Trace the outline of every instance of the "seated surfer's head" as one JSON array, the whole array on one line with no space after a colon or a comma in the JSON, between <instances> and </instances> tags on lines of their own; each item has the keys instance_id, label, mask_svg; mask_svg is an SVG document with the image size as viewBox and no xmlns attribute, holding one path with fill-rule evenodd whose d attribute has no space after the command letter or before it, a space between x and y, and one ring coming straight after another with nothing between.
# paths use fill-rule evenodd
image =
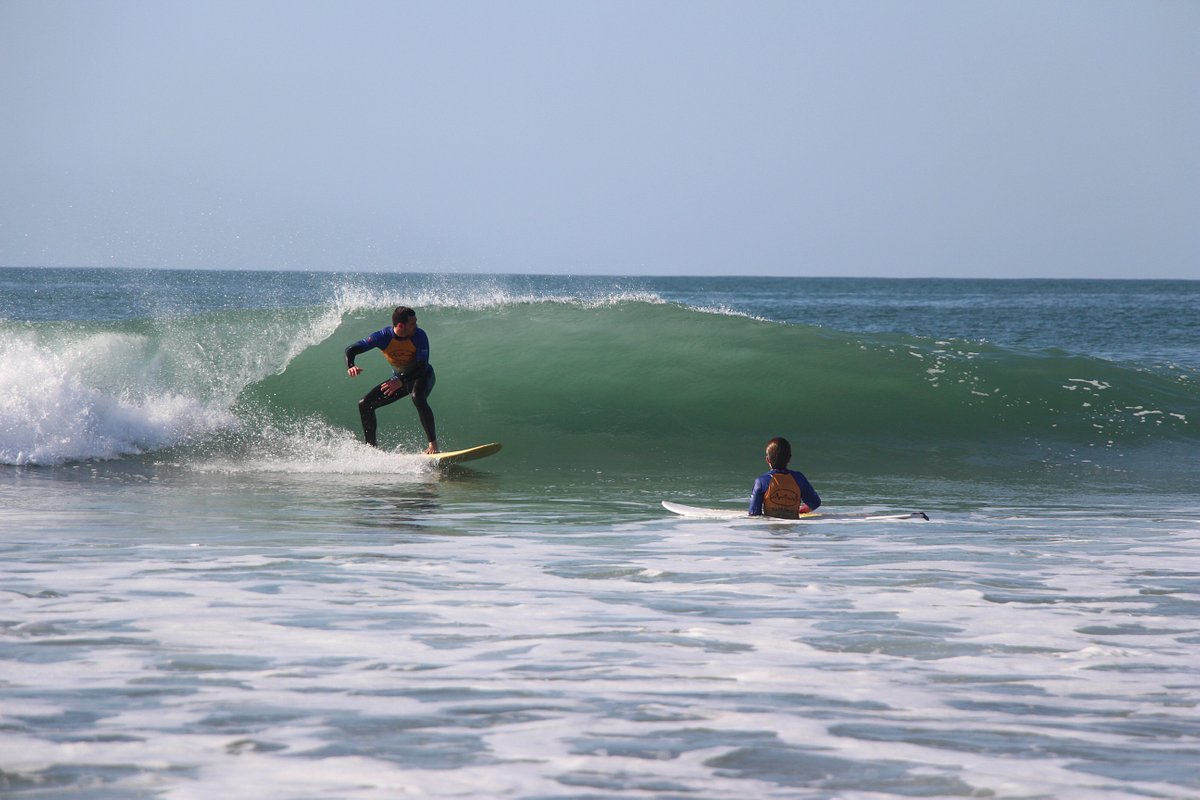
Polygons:
<instances>
[{"instance_id":1,"label":"seated surfer's head","mask_svg":"<svg viewBox=\"0 0 1200 800\"><path fill-rule=\"evenodd\" d=\"M416 316L415 311L411 308L403 306L399 306L394 309L392 316L393 329L396 336L401 337L406 337L410 336L415 332L416 326Z\"/></svg>"},{"instance_id":2,"label":"seated surfer's head","mask_svg":"<svg viewBox=\"0 0 1200 800\"><path fill-rule=\"evenodd\" d=\"M786 438L780 437L775 437L768 442L766 448L766 459L771 468L779 470L786 469L790 461L792 453L790 443Z\"/></svg>"}]
</instances>

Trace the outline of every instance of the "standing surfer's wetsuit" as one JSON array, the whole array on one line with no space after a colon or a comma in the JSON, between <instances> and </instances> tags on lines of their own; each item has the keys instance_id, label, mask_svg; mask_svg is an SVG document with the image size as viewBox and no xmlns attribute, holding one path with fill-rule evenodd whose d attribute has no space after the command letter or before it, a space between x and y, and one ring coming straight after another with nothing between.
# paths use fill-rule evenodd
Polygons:
<instances>
[{"instance_id":1,"label":"standing surfer's wetsuit","mask_svg":"<svg viewBox=\"0 0 1200 800\"><path fill-rule=\"evenodd\" d=\"M345 353L347 369L354 367L356 356L375 348L379 348L393 369L393 378L402 381L402 387L390 395L384 395L382 384L376 386L359 401L359 409L366 444L377 446L377 425L376 410L410 394L429 442L437 442L434 415L426 399L435 385L435 373L429 362L430 345L426 333L418 327L412 337L397 337L392 326L376 332L346 348Z\"/></svg>"},{"instance_id":2,"label":"standing surfer's wetsuit","mask_svg":"<svg viewBox=\"0 0 1200 800\"><path fill-rule=\"evenodd\" d=\"M757 478L753 489L749 511L749 515L794 519L799 517L801 504L807 505L809 510L814 510L820 506L821 500L811 484L803 474L789 469L773 469Z\"/></svg>"}]
</instances>

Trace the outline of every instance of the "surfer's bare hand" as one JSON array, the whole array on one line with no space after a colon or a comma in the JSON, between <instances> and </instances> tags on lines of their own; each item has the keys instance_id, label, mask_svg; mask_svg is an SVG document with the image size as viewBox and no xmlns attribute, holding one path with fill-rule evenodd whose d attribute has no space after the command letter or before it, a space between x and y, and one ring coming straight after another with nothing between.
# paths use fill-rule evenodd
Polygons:
<instances>
[{"instance_id":1,"label":"surfer's bare hand","mask_svg":"<svg viewBox=\"0 0 1200 800\"><path fill-rule=\"evenodd\" d=\"M398 378L393 378L381 384L381 390L385 396L391 396L401 389L404 385L402 380Z\"/></svg>"},{"instance_id":2,"label":"surfer's bare hand","mask_svg":"<svg viewBox=\"0 0 1200 800\"><path fill-rule=\"evenodd\" d=\"M357 377L362 372L362 368L357 366L353 366L348 368L347 372L350 377Z\"/></svg>"}]
</instances>

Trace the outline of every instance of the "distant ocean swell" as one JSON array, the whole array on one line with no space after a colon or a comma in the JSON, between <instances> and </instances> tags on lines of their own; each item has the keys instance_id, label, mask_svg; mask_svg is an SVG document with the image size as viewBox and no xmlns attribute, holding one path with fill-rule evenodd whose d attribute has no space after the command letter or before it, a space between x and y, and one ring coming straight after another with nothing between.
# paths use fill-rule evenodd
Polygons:
<instances>
[{"instance_id":1,"label":"distant ocean swell","mask_svg":"<svg viewBox=\"0 0 1200 800\"><path fill-rule=\"evenodd\" d=\"M595 467L628 471L708 467L779 432L803 440L809 464L850 472L996 470L1021 472L1066 466L1119 471L1148 467L1167 474L1195 468L1200 391L1193 377L1053 351L1020 351L959 340L851 333L669 303L644 292L593 297L519 296L499 291L452 302L437 293L411 300L431 338L438 383L432 400L445 447L502 439L512 466L570 464L585 456ZM277 467L305 450L307 468L320 468L323 447L331 469L345 469L346 453L359 435L355 401L389 371L377 353L359 357L367 375L351 381L345 374L341 353L346 344L385 325L393 299L349 287L323 307L234 310L101 323L0 322L0 463L48 466L82 460L145 457L234 464L245 458L273 458ZM383 411L383 446L408 450L420 443L415 416L407 402Z\"/></svg>"}]
</instances>

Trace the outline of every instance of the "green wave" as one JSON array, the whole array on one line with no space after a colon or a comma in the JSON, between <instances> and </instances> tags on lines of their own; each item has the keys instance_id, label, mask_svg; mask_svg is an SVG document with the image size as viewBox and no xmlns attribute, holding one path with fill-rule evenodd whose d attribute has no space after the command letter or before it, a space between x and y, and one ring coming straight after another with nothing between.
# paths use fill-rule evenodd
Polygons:
<instances>
[{"instance_id":1,"label":"green wave","mask_svg":"<svg viewBox=\"0 0 1200 800\"><path fill-rule=\"evenodd\" d=\"M968 342L854 334L639 300L592 303L558 300L421 308L420 321L430 337L438 384L431 398L444 448L503 440L510 468L615 470L625 472L713 470L736 458L740 468L761 466L761 446L773 435L792 439L798 468L879 475L985 473L992 476L1100 468L1120 472L1194 470L1200 393L1191 377L1151 372L1055 351L1022 352ZM367 374L353 381L345 373L342 352L347 344L386 324L388 307L345 311L331 334L280 361L281 371L247 383L235 408L245 418L282 426L316 423L358 434L356 400L390 372L377 352L359 356ZM422 438L412 405L405 401L380 411L382 446L417 447ZM268 346L285 352L286 341L271 341Z\"/></svg>"}]
</instances>

